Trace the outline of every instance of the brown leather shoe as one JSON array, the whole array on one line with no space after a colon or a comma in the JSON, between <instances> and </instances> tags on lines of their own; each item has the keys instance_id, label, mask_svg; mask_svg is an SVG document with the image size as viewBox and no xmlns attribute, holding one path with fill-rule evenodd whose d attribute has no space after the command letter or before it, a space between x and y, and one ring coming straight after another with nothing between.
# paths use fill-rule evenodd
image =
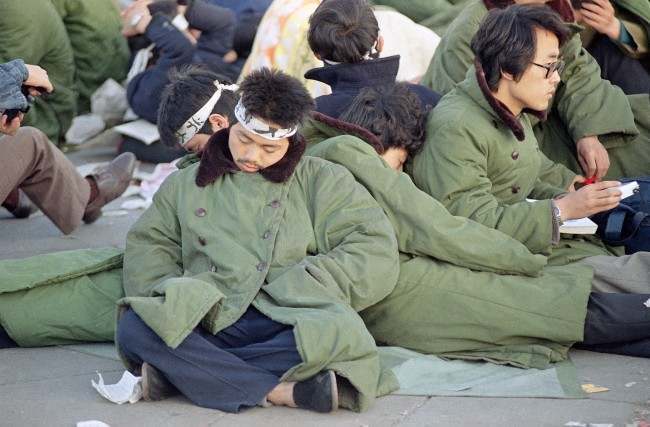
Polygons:
<instances>
[{"instance_id":1,"label":"brown leather shoe","mask_svg":"<svg viewBox=\"0 0 650 427\"><path fill-rule=\"evenodd\" d=\"M97 171L91 175L97 185L98 193L96 197L87 206L83 217L83 221L88 224L95 222L102 214L101 210L103 206L120 196L127 188L134 172L136 164L136 157L131 153L127 152L119 155L107 166Z\"/></svg>"},{"instance_id":2,"label":"brown leather shoe","mask_svg":"<svg viewBox=\"0 0 650 427\"><path fill-rule=\"evenodd\" d=\"M180 393L158 370L148 363L144 362L141 367L142 387L142 396L145 401L159 401L171 397Z\"/></svg>"},{"instance_id":3,"label":"brown leather shoe","mask_svg":"<svg viewBox=\"0 0 650 427\"><path fill-rule=\"evenodd\" d=\"M8 210L15 218L20 219L24 219L29 217L33 213L37 211L36 207L22 190L18 189L18 202L16 206Z\"/></svg>"}]
</instances>

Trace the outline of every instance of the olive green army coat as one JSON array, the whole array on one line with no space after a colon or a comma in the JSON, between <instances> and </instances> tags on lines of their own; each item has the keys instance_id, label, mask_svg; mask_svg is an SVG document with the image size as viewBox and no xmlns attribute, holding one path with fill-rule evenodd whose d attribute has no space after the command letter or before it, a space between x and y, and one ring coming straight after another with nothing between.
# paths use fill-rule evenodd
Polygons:
<instances>
[{"instance_id":1,"label":"olive green army coat","mask_svg":"<svg viewBox=\"0 0 650 427\"><path fill-rule=\"evenodd\" d=\"M122 284L122 250L114 248L103 248L56 252L17 260L0 260L0 325L20 347L32 347L71 344L83 342L113 342L118 302L124 295Z\"/></svg>"},{"instance_id":2,"label":"olive green army coat","mask_svg":"<svg viewBox=\"0 0 650 427\"><path fill-rule=\"evenodd\" d=\"M63 21L72 48L76 68L75 85L79 95L78 102L78 113L90 112L90 98L97 88L110 78L120 83L126 76L130 54L126 39L121 33L122 24L118 7L113 1L101 0L50 0L56 8Z\"/></svg>"},{"instance_id":3,"label":"olive green army coat","mask_svg":"<svg viewBox=\"0 0 650 427\"><path fill-rule=\"evenodd\" d=\"M412 176L417 186L443 203L453 214L470 218L491 228L495 228L525 244L531 252L550 255L549 264L562 265L593 255L611 255L611 250L594 237L578 238L564 235L557 246L552 246L554 230L551 199L565 191L567 180L571 178L563 166L552 163L539 149L528 113L515 117L491 96L484 75L472 68L466 80L445 96L431 113L427 126L427 140L422 151L415 156L412 165ZM529 203L526 198L538 200Z\"/></svg>"},{"instance_id":4,"label":"olive green army coat","mask_svg":"<svg viewBox=\"0 0 650 427\"><path fill-rule=\"evenodd\" d=\"M349 135L336 136L351 130L336 126L335 119L329 119L327 124L320 120L311 121L312 142L331 137L310 147L308 153L345 166L372 195L384 210L395 230L401 255L400 274L396 288L389 296L360 313L377 342L408 348L426 353L458 358L481 359L524 367L542 368L553 362L565 359L571 343L582 340L587 300L591 285L590 269L582 266L546 267L544 257L530 253L521 243L498 231L461 217L452 216L441 204L415 186L408 175L391 169L378 155L377 148L381 143L357 130L356 134L366 140Z\"/></svg>"},{"instance_id":5,"label":"olive green army coat","mask_svg":"<svg viewBox=\"0 0 650 427\"><path fill-rule=\"evenodd\" d=\"M317 158L304 157L298 161L294 172L281 182L272 182L259 173L228 172L208 178L220 167L210 166L214 147L228 142L217 138L203 155L202 160L171 175L156 194L152 204L128 233L124 261L124 286L126 297L121 303L129 306L173 349L199 324L213 334L235 323L251 304L274 321L294 326L295 339L303 362L286 373L283 379L297 381L308 378L325 369L332 369L351 384L354 392L343 396L342 405L355 410L365 410L377 394L391 391L396 385L394 377L382 376L375 342L357 313L386 297L394 288L399 271L397 243L390 223L381 209L364 188L342 167Z\"/></svg>"},{"instance_id":6,"label":"olive green army coat","mask_svg":"<svg viewBox=\"0 0 650 427\"><path fill-rule=\"evenodd\" d=\"M62 139L76 113L77 95L74 82L75 76L75 67L72 49L64 26L55 8L50 1L36 0L3 1L0 16L0 62L6 62L18 58L23 59L25 63L38 65L45 69L54 87L54 92L44 97L38 97L30 110L25 116L23 125L35 127L44 132L52 142L57 143Z\"/></svg>"},{"instance_id":7,"label":"olive green army coat","mask_svg":"<svg viewBox=\"0 0 650 427\"><path fill-rule=\"evenodd\" d=\"M606 178L615 178L650 175L650 95L625 95L622 90L600 77L600 68L593 58L583 47L578 33L583 28L569 23L573 35L561 49L560 53L566 64L547 119L541 122L535 117L532 122L541 150L554 162L562 163L577 173L582 173L576 154L575 141L586 136L597 136L609 153L611 165ZM464 79L474 60L474 55L470 47L470 43L482 20L488 14L487 0L472 0L450 25L437 48L431 63L421 82L441 94L446 94ZM572 21L572 17L564 16L567 20Z\"/></svg>"},{"instance_id":8,"label":"olive green army coat","mask_svg":"<svg viewBox=\"0 0 650 427\"><path fill-rule=\"evenodd\" d=\"M443 35L447 27L458 14L469 0L411 0L407 1L401 0L372 0L372 4L391 7L409 18L415 22L430 29L439 35Z\"/></svg>"}]
</instances>

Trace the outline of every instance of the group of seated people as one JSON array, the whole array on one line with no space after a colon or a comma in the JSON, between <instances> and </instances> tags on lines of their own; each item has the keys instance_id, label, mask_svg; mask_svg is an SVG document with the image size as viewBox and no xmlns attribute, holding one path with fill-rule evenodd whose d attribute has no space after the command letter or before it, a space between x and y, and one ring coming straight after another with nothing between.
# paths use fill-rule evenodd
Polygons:
<instances>
[{"instance_id":1,"label":"group of seated people","mask_svg":"<svg viewBox=\"0 0 650 427\"><path fill-rule=\"evenodd\" d=\"M308 46L325 64L304 76L330 84L333 93L314 99L296 78L266 67L251 72L237 86L208 66L192 65L172 69L157 97L156 120L163 145L186 153L127 236L125 251L109 248L52 253L21 260L0 261L0 348L114 340L127 369L141 377L144 400L160 400L179 393L198 405L234 413L252 406L284 405L328 413L340 407L361 411L397 386L380 362L377 347L389 344L443 357L482 360L540 369L567 358L570 347L650 358L650 315L644 303L650 298L650 252L626 253L592 235L559 234L562 223L615 209L621 199L620 178L650 175L650 91L629 93L602 77L598 63L582 44L573 11L598 31L608 1L548 2L471 0L449 26L420 85L394 81L400 57L381 57L383 40L367 0L324 0L309 19ZM134 156L122 154L100 173L84 178L68 171L67 161L36 129L20 128L21 114L11 121L2 115L2 132L16 134L0 138L0 150L27 145L40 154L9 154L29 162L29 171L0 182L0 198L16 212L22 189L64 233L99 217L102 205L118 196L133 170ZM20 99L20 85L52 91L44 70L18 61L0 67L15 83L6 93ZM51 209L48 184L56 184L57 200L77 199L74 222L63 225ZM643 50L636 32L621 23L609 42ZM136 26L157 20L141 10ZM10 170L16 161L1 154L0 163ZM606 62L623 52L601 49Z\"/></svg>"}]
</instances>

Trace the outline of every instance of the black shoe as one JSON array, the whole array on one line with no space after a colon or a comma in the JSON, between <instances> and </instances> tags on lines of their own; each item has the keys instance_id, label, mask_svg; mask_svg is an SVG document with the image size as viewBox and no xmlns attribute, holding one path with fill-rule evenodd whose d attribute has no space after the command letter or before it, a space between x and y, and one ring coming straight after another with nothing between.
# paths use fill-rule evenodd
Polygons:
<instances>
[{"instance_id":1,"label":"black shoe","mask_svg":"<svg viewBox=\"0 0 650 427\"><path fill-rule=\"evenodd\" d=\"M299 408L307 409L322 413L332 412L338 408L338 393L336 377L333 371L324 371L307 380L296 383L293 390L293 397L294 401Z\"/></svg>"},{"instance_id":2,"label":"black shoe","mask_svg":"<svg viewBox=\"0 0 650 427\"><path fill-rule=\"evenodd\" d=\"M24 219L29 217L32 213L36 212L37 209L27 196L22 190L18 189L17 193L18 195L18 201L17 205L10 208L8 208L5 206L14 217L18 219Z\"/></svg>"},{"instance_id":3,"label":"black shoe","mask_svg":"<svg viewBox=\"0 0 650 427\"><path fill-rule=\"evenodd\" d=\"M141 382L143 397L144 400L149 401L157 401L162 400L180 393L156 368L146 362L141 365Z\"/></svg>"}]
</instances>

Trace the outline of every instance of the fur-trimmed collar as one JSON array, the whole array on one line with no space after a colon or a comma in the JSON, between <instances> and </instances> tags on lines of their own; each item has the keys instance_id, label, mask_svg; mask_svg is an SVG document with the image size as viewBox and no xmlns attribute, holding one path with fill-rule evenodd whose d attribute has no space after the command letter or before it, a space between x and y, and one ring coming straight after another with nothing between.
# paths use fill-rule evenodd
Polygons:
<instances>
[{"instance_id":1,"label":"fur-trimmed collar","mask_svg":"<svg viewBox=\"0 0 650 427\"><path fill-rule=\"evenodd\" d=\"M385 148L379 138L363 127L314 111L311 114L312 119L329 127L339 131L343 134L351 135L359 138L373 147L378 154L384 154Z\"/></svg>"},{"instance_id":2,"label":"fur-trimmed collar","mask_svg":"<svg viewBox=\"0 0 650 427\"><path fill-rule=\"evenodd\" d=\"M568 0L553 0L546 4L559 14L565 22L573 23L575 20L575 16ZM516 2L513 0L483 0L484 4L488 10L495 8L504 8L511 5Z\"/></svg>"},{"instance_id":3,"label":"fur-trimmed collar","mask_svg":"<svg viewBox=\"0 0 650 427\"><path fill-rule=\"evenodd\" d=\"M230 129L226 128L219 131L210 138L202 155L195 182L200 187L204 187L212 183L227 173L235 173L239 170L232 158L232 155L228 146L229 134ZM289 139L289 147L287 152L281 160L273 165L260 170L259 173L266 179L275 183L281 183L286 181L293 173L304 153L306 148L306 141L300 134L296 134Z\"/></svg>"},{"instance_id":4,"label":"fur-trimmed collar","mask_svg":"<svg viewBox=\"0 0 650 427\"><path fill-rule=\"evenodd\" d=\"M481 64L476 58L475 60L476 78L481 91L490 106L500 119L508 126L519 141L523 141L525 138L525 133L522 125L518 117L513 114L509 108L495 97L489 87ZM529 109L525 109L521 112L531 114L542 120L546 120L546 112Z\"/></svg>"}]
</instances>

